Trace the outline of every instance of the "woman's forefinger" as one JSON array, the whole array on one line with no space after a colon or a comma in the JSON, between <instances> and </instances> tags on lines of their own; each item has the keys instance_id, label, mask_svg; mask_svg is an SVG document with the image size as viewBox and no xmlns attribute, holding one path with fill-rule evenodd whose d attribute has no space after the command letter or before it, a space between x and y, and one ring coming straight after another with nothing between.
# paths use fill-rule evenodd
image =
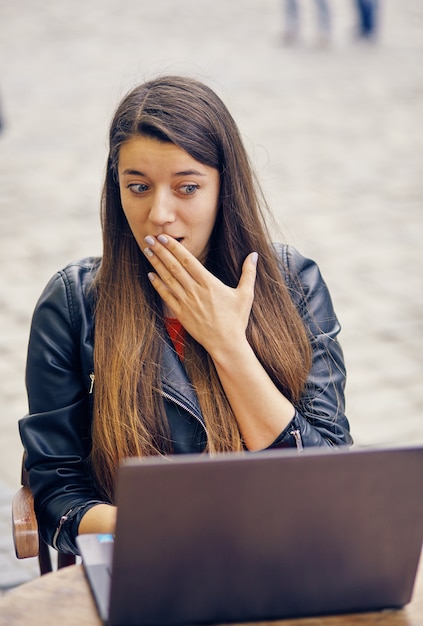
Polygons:
<instances>
[{"instance_id":1,"label":"woman's forefinger","mask_svg":"<svg viewBox=\"0 0 423 626\"><path fill-rule=\"evenodd\" d=\"M200 282L202 276L206 270L198 260L180 243L176 240L166 235L160 235L156 238L150 235L144 238L147 246L143 251L156 271L168 286L174 285L175 280L183 286L185 286L186 282L193 279Z\"/></svg>"}]
</instances>

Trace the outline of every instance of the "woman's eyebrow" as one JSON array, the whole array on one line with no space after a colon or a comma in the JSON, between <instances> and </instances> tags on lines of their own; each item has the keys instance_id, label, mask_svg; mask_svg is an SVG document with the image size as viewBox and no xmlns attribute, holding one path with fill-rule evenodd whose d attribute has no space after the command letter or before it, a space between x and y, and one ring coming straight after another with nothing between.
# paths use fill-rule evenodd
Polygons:
<instances>
[{"instance_id":1,"label":"woman's eyebrow","mask_svg":"<svg viewBox=\"0 0 423 626\"><path fill-rule=\"evenodd\" d=\"M207 175L195 169L190 169L188 170L184 170L173 173L172 176L175 177L195 175L203 177ZM148 176L143 172L138 170L130 169L125 169L122 173L122 175L131 176L139 176L143 177Z\"/></svg>"},{"instance_id":2,"label":"woman's eyebrow","mask_svg":"<svg viewBox=\"0 0 423 626\"><path fill-rule=\"evenodd\" d=\"M191 170L185 170L178 172L177 172L172 175L176 177L179 176L186 176L193 175L202 176L206 176L206 174L194 169L189 169Z\"/></svg>"},{"instance_id":3,"label":"woman's eyebrow","mask_svg":"<svg viewBox=\"0 0 423 626\"><path fill-rule=\"evenodd\" d=\"M125 169L122 173L123 175L138 176L144 176L146 175L142 172L137 170L129 169Z\"/></svg>"}]
</instances>

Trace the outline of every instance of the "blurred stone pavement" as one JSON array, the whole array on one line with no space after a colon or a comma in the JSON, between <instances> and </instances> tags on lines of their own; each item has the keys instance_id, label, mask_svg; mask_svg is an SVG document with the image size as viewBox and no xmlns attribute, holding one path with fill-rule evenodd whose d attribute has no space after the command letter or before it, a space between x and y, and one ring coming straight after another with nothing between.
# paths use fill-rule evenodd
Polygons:
<instances>
[{"instance_id":1,"label":"blurred stone pavement","mask_svg":"<svg viewBox=\"0 0 423 626\"><path fill-rule=\"evenodd\" d=\"M72 259L101 253L99 206L109 121L119 99L135 84L158 73L189 74L204 80L222 96L237 121L277 222L272 227L276 240L282 237L318 262L329 286L343 329L341 337L349 373L347 395L348 414L357 446L423 443L422 215L423 202L423 2L382 0L378 41L368 44L354 38L356 18L354 0L332 0L333 37L329 47L317 46L313 1L302 0L303 38L297 46L285 47L281 42L283 23L281 0L156 0L153 4L130 0L122 4L106 0L19 0L13 3L0 0L0 103L4 125L0 137L0 589L7 589L37 574L36 562L18 562L13 555L10 518L10 500L18 487L22 452L16 422L26 411L24 380L25 355L31 314L41 290L52 274Z\"/></svg>"}]
</instances>

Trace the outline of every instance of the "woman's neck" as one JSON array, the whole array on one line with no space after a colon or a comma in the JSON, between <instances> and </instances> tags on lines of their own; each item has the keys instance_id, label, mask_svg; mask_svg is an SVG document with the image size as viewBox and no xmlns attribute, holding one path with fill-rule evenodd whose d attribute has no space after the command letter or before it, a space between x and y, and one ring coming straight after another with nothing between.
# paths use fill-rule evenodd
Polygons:
<instances>
[{"instance_id":1,"label":"woman's neck","mask_svg":"<svg viewBox=\"0 0 423 626\"><path fill-rule=\"evenodd\" d=\"M172 310L167 305L163 303L162 309L164 318L168 318L173 319L176 317Z\"/></svg>"}]
</instances>

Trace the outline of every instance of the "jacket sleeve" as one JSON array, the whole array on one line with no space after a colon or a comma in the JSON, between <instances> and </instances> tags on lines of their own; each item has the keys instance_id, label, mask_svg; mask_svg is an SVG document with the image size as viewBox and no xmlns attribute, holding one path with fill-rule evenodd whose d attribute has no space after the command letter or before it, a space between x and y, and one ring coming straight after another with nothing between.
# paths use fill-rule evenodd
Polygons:
<instances>
[{"instance_id":1,"label":"jacket sleeve","mask_svg":"<svg viewBox=\"0 0 423 626\"><path fill-rule=\"evenodd\" d=\"M289 291L309 334L312 350L312 363L303 394L297 405L293 420L270 447L272 448L290 446L299 448L313 446L352 445L349 423L345 415L345 388L346 374L342 350L337 338L340 329L340 325L335 314L328 289L315 262L302 256L291 246L281 246L279 250Z\"/></svg>"},{"instance_id":2,"label":"jacket sleeve","mask_svg":"<svg viewBox=\"0 0 423 626\"><path fill-rule=\"evenodd\" d=\"M76 300L82 300L73 297L73 290L83 288L79 281L64 272L60 272L51 279L37 303L32 320L27 360L26 379L30 414L19 422L21 438L26 452L26 465L29 472L30 486L34 496L35 509L43 538L51 545L64 552L78 553L75 540L80 519L89 507L103 501L91 481L89 469L89 456L91 448L91 405L89 365L81 363L80 342L87 339L85 335L89 326L84 319L87 313L75 305Z\"/></svg>"}]
</instances>

